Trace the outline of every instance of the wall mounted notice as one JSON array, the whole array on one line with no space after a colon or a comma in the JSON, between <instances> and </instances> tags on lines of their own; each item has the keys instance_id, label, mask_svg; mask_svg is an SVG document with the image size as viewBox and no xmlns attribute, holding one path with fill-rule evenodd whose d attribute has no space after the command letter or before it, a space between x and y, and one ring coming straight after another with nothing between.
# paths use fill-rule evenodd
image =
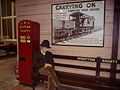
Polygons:
<instances>
[{"instance_id":1,"label":"wall mounted notice","mask_svg":"<svg viewBox=\"0 0 120 90\"><path fill-rule=\"evenodd\" d=\"M101 0L102 1L90 1L74 2L64 3L52 4L52 39L52 44L57 45L63 45L80 46L90 46L95 47L95 46L99 47L103 47L104 45L104 15L105 17L104 9L105 1Z\"/></svg>"}]
</instances>

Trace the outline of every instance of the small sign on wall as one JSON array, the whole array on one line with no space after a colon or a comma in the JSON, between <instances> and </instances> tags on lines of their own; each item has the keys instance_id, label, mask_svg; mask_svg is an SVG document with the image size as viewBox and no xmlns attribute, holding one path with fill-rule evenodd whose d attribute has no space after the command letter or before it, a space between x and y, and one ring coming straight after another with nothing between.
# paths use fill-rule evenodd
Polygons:
<instances>
[{"instance_id":1,"label":"small sign on wall","mask_svg":"<svg viewBox=\"0 0 120 90\"><path fill-rule=\"evenodd\" d=\"M80 46L92 46L103 47L104 45L104 18L105 14L104 10L105 6L105 1L103 0L99 1L90 1L74 2L64 3L52 4L52 23L52 44L57 45L63 45Z\"/></svg>"}]
</instances>

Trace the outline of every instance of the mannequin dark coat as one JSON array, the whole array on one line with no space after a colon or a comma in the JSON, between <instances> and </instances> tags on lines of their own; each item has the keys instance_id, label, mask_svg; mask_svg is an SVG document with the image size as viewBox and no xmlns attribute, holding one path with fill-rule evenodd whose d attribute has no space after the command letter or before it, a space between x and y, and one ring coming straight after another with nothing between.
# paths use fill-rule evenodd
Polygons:
<instances>
[{"instance_id":1,"label":"mannequin dark coat","mask_svg":"<svg viewBox=\"0 0 120 90\"><path fill-rule=\"evenodd\" d=\"M36 69L38 69L44 66L46 62L46 64L51 64L53 67L54 69L54 62L52 53L48 51L45 53L45 55L42 54L40 50L36 51L33 55L33 67Z\"/></svg>"}]
</instances>

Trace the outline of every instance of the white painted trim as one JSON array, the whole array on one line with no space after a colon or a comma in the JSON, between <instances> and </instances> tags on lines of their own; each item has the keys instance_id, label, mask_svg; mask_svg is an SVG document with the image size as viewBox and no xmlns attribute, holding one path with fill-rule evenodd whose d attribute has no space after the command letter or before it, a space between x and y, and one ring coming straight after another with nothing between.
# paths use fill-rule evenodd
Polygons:
<instances>
[{"instance_id":1,"label":"white painted trim","mask_svg":"<svg viewBox=\"0 0 120 90\"><path fill-rule=\"evenodd\" d=\"M14 32L14 18L12 18L12 39L16 38L15 37ZM13 7L14 3L12 1L11 5L12 9L12 16L14 16L14 5Z\"/></svg>"},{"instance_id":2,"label":"white painted trim","mask_svg":"<svg viewBox=\"0 0 120 90\"><path fill-rule=\"evenodd\" d=\"M3 41L13 41L17 42L17 39L3 39Z\"/></svg>"},{"instance_id":3,"label":"white painted trim","mask_svg":"<svg viewBox=\"0 0 120 90\"><path fill-rule=\"evenodd\" d=\"M9 16L5 17L2 17L2 19L7 19L16 18L16 16Z\"/></svg>"},{"instance_id":4,"label":"white painted trim","mask_svg":"<svg viewBox=\"0 0 120 90\"><path fill-rule=\"evenodd\" d=\"M0 15L1 19L0 17L1 23L1 36L0 34L1 38L2 39L3 39L3 35L2 22L2 6L1 8L2 4L1 6L1 0L0 1L0 12L1 14Z\"/></svg>"}]
</instances>

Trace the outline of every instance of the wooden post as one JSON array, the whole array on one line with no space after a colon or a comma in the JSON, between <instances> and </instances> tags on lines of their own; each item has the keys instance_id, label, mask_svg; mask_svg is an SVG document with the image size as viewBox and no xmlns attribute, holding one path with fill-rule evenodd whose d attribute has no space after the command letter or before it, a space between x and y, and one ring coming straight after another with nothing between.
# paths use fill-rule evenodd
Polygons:
<instances>
[{"instance_id":1,"label":"wooden post","mask_svg":"<svg viewBox=\"0 0 120 90\"><path fill-rule=\"evenodd\" d=\"M101 57L97 57L96 60L96 78L99 79L100 75L100 67L101 61Z\"/></svg>"},{"instance_id":2,"label":"wooden post","mask_svg":"<svg viewBox=\"0 0 120 90\"><path fill-rule=\"evenodd\" d=\"M113 35L112 48L112 52L111 59L114 59L112 60L117 59L118 55L118 48L119 34L119 25L120 21L119 23L120 19L120 6L119 8L120 4L120 1L118 0L114 0L114 15L113 28ZM111 65L111 70L110 77L111 79L115 79L116 78L116 74L115 71L117 66L118 65L114 63L112 64Z\"/></svg>"}]
</instances>

